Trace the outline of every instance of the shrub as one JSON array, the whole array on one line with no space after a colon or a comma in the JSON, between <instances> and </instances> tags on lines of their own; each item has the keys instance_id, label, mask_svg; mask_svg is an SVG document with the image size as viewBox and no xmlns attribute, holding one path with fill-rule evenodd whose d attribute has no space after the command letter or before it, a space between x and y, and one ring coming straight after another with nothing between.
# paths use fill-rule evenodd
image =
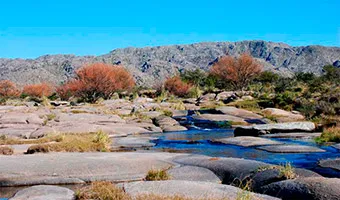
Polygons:
<instances>
[{"instance_id":1,"label":"shrub","mask_svg":"<svg viewBox=\"0 0 340 200\"><path fill-rule=\"evenodd\" d=\"M77 78L71 81L60 87L57 90L58 95L63 99L67 99L72 96L78 97L84 100L84 101L94 103L100 98L108 99L116 92L127 90L131 90L135 85L135 83L132 76L127 70L120 66L115 66L107 64L101 63L96 63L83 67L76 71Z\"/></svg>"},{"instance_id":2,"label":"shrub","mask_svg":"<svg viewBox=\"0 0 340 200\"><path fill-rule=\"evenodd\" d=\"M183 82L179 76L175 76L166 80L164 85L166 90L170 92L170 93L175 95L179 97L184 97L188 96L192 87L192 85L187 83Z\"/></svg>"},{"instance_id":3,"label":"shrub","mask_svg":"<svg viewBox=\"0 0 340 200\"><path fill-rule=\"evenodd\" d=\"M157 170L151 169L153 170L149 170L145 178L146 181L156 181L165 180L169 180L170 178L169 174L167 173L167 169L163 169Z\"/></svg>"},{"instance_id":4,"label":"shrub","mask_svg":"<svg viewBox=\"0 0 340 200\"><path fill-rule=\"evenodd\" d=\"M18 97L20 95L20 91L19 91L14 83L8 80L4 80L0 81L0 96L5 97Z\"/></svg>"},{"instance_id":5,"label":"shrub","mask_svg":"<svg viewBox=\"0 0 340 200\"><path fill-rule=\"evenodd\" d=\"M40 97L38 98L45 96L50 96L52 93L52 88L49 84L45 83L39 83L41 84L37 84L27 85L25 86L22 93L25 95L32 97Z\"/></svg>"},{"instance_id":6,"label":"shrub","mask_svg":"<svg viewBox=\"0 0 340 200\"><path fill-rule=\"evenodd\" d=\"M279 80L280 76L279 75L274 73L270 71L265 71L261 73L256 77L255 81L257 82L266 83L274 83Z\"/></svg>"},{"instance_id":7,"label":"shrub","mask_svg":"<svg viewBox=\"0 0 340 200\"><path fill-rule=\"evenodd\" d=\"M340 141L340 128L338 127L332 127L324 130L320 137L318 137L315 139L317 143L334 142L339 143Z\"/></svg>"},{"instance_id":8,"label":"shrub","mask_svg":"<svg viewBox=\"0 0 340 200\"><path fill-rule=\"evenodd\" d=\"M186 82L188 82L194 85L199 86L204 86L204 83L207 76L207 74L203 71L199 69L194 69L196 70L186 70L180 74L181 79Z\"/></svg>"},{"instance_id":9,"label":"shrub","mask_svg":"<svg viewBox=\"0 0 340 200\"><path fill-rule=\"evenodd\" d=\"M262 70L262 66L254 59L249 55L247 54L243 54L238 58L234 58L230 56L226 56L221 58L217 63L215 63L211 69L210 73L222 79L223 80L230 81L236 90L237 89L241 89L243 90L254 78L260 74Z\"/></svg>"}]
</instances>

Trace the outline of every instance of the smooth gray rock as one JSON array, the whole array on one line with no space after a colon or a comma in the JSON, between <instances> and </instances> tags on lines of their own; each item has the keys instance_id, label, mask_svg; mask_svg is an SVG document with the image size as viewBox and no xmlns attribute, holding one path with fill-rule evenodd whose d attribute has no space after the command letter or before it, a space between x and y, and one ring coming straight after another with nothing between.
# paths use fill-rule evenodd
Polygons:
<instances>
[{"instance_id":1,"label":"smooth gray rock","mask_svg":"<svg viewBox=\"0 0 340 200\"><path fill-rule=\"evenodd\" d=\"M235 182L235 180L243 180L247 177L249 177L261 167L270 166L270 165L262 162L250 160L235 158L214 158L206 156L195 155L186 156L180 157L174 160L177 163L184 165L188 165L201 167L206 168L210 170L216 174L224 184L231 184Z\"/></svg>"},{"instance_id":2,"label":"smooth gray rock","mask_svg":"<svg viewBox=\"0 0 340 200\"><path fill-rule=\"evenodd\" d=\"M329 168L334 169L340 171L340 158L335 158L337 159L332 159L320 160L318 164L320 166L324 168Z\"/></svg>"},{"instance_id":3,"label":"smooth gray rock","mask_svg":"<svg viewBox=\"0 0 340 200\"><path fill-rule=\"evenodd\" d=\"M71 190L63 187L46 185L36 185L38 186L34 186L21 190L16 193L14 197L10 198L10 200L74 200L75 198L75 193Z\"/></svg>"},{"instance_id":4,"label":"smooth gray rock","mask_svg":"<svg viewBox=\"0 0 340 200\"><path fill-rule=\"evenodd\" d=\"M312 153L321 152L325 152L325 150L315 147L311 146L299 145L275 145L271 146L267 146L257 147L257 149L264 150L269 152L278 153Z\"/></svg>"},{"instance_id":5,"label":"smooth gray rock","mask_svg":"<svg viewBox=\"0 0 340 200\"><path fill-rule=\"evenodd\" d=\"M246 147L258 146L267 145L275 145L282 144L282 143L268 139L263 138L246 136L241 136L243 137L233 137L218 139L211 140L211 142L218 143L228 144Z\"/></svg>"},{"instance_id":6,"label":"smooth gray rock","mask_svg":"<svg viewBox=\"0 0 340 200\"><path fill-rule=\"evenodd\" d=\"M284 200L300 199L317 200L336 200L340 199L340 189L339 191L340 183L340 179L336 178L311 177L309 178L300 178L293 180L289 180L277 182L272 183L261 188L261 192L270 195L275 196Z\"/></svg>"},{"instance_id":7,"label":"smooth gray rock","mask_svg":"<svg viewBox=\"0 0 340 200\"><path fill-rule=\"evenodd\" d=\"M225 106L217 108L216 109L216 110L222 112L224 114L230 115L246 119L261 119L264 117L262 116L257 114L250 111L244 109L240 109L235 107L229 106Z\"/></svg>"},{"instance_id":8,"label":"smooth gray rock","mask_svg":"<svg viewBox=\"0 0 340 200\"><path fill-rule=\"evenodd\" d=\"M230 115L224 114L199 114L201 115L193 116L193 119L200 120L207 120L216 122L223 121L229 121L241 123L246 124L248 123L242 118Z\"/></svg>"},{"instance_id":9,"label":"smooth gray rock","mask_svg":"<svg viewBox=\"0 0 340 200\"><path fill-rule=\"evenodd\" d=\"M131 136L129 137L115 138L114 137L112 146L115 147L135 148L152 147L156 145L156 144L151 142L151 140L154 140L159 138L153 137L140 137L142 136L134 137Z\"/></svg>"},{"instance_id":10,"label":"smooth gray rock","mask_svg":"<svg viewBox=\"0 0 340 200\"><path fill-rule=\"evenodd\" d=\"M34 184L67 184L75 182L108 181L125 181L142 180L150 169L154 168L159 169L168 168L176 164L171 161L180 154L160 153L154 153L120 152L118 153L56 153L29 155L0 156L1 163L0 168L0 173L1 177L0 186L22 186Z\"/></svg>"},{"instance_id":11,"label":"smooth gray rock","mask_svg":"<svg viewBox=\"0 0 340 200\"><path fill-rule=\"evenodd\" d=\"M217 183L221 183L221 181L213 172L208 169L200 167L190 166L182 166L180 167L173 168L169 170L168 171L168 172L171 178L171 180L178 180L195 181L199 181Z\"/></svg>"},{"instance_id":12,"label":"smooth gray rock","mask_svg":"<svg viewBox=\"0 0 340 200\"><path fill-rule=\"evenodd\" d=\"M272 133L279 133L300 132L311 132L315 130L316 128L315 124L312 122L288 122L286 123L265 124L258 125L237 127L234 132L235 136L257 136Z\"/></svg>"},{"instance_id":13,"label":"smooth gray rock","mask_svg":"<svg viewBox=\"0 0 340 200\"><path fill-rule=\"evenodd\" d=\"M163 115L158 117L154 120L155 125L159 126L163 131L164 132L181 131L186 131L187 129L186 127L182 126L174 119Z\"/></svg>"},{"instance_id":14,"label":"smooth gray rock","mask_svg":"<svg viewBox=\"0 0 340 200\"><path fill-rule=\"evenodd\" d=\"M172 196L177 195L195 199L204 199L213 198L220 199L224 198L229 199L237 199L243 191L241 189L232 186L206 182L187 181L171 180L166 181L159 181L137 182L127 183L123 184L123 189L129 194L133 196L153 194L164 196ZM258 194L249 192L249 196L253 199L274 200L276 198L265 195Z\"/></svg>"},{"instance_id":15,"label":"smooth gray rock","mask_svg":"<svg viewBox=\"0 0 340 200\"><path fill-rule=\"evenodd\" d=\"M271 138L292 138L309 139L313 139L317 137L321 136L322 133L314 133L302 132L299 132L295 133L283 133L269 134L263 135L260 137Z\"/></svg>"},{"instance_id":16,"label":"smooth gray rock","mask_svg":"<svg viewBox=\"0 0 340 200\"><path fill-rule=\"evenodd\" d=\"M276 118L278 122L291 122L305 120L305 118L302 114L294 112L286 111L281 109L273 108L266 108L261 111L264 115L268 115Z\"/></svg>"}]
</instances>

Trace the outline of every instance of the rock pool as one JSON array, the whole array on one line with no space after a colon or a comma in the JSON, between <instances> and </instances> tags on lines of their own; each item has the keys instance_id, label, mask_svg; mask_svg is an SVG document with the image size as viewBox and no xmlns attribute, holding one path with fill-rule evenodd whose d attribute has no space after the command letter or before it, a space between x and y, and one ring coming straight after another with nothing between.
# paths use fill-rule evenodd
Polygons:
<instances>
[{"instance_id":1,"label":"rock pool","mask_svg":"<svg viewBox=\"0 0 340 200\"><path fill-rule=\"evenodd\" d=\"M271 140L277 141L286 144L293 144L311 146L325 150L325 152L309 153L273 153L257 149L256 146L252 147L244 147L233 145L221 144L210 142L210 140L228 137L233 137L233 129L210 129L201 130L193 129L188 131L165 133L160 135L159 139L154 141L157 145L152 148L156 150L167 149L178 151L183 151L197 154L201 154L216 157L232 157L256 160L278 165L283 164L290 163L295 167L309 169L327 177L340 177L340 172L332 169L319 167L318 164L319 160L325 159L336 158L340 157L340 152L338 149L328 146L317 145L312 139L287 139L271 138Z\"/></svg>"}]
</instances>

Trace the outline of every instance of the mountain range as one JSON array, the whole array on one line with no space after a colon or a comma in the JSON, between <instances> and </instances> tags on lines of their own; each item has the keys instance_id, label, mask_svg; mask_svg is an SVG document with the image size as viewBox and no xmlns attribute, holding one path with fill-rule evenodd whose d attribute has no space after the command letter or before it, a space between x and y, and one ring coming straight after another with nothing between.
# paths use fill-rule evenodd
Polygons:
<instances>
[{"instance_id":1,"label":"mountain range","mask_svg":"<svg viewBox=\"0 0 340 200\"><path fill-rule=\"evenodd\" d=\"M65 81L74 75L75 70L89 63L100 62L121 65L127 68L134 76L138 85L149 86L160 83L165 79L184 70L190 70L198 68L206 71L222 56L226 55L237 56L245 52L250 54L263 64L265 70L269 70L284 76L290 76L296 72L310 72L321 75L323 66L330 64L340 68L340 47L329 47L312 45L308 46L295 47L282 43L278 43L262 41L241 41L239 42L208 42L185 45L180 45L162 46L139 48L128 48L116 49L106 54L98 56L53 55L46 55L33 59L12 59L0 58L0 79L6 79L11 80L20 85L31 83L46 82L55 84L59 84Z\"/></svg>"}]
</instances>

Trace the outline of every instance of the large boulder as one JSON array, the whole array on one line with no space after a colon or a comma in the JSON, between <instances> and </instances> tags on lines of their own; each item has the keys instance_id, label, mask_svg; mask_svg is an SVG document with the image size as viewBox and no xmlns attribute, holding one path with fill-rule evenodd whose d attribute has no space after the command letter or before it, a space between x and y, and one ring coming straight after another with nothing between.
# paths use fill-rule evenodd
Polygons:
<instances>
[{"instance_id":1,"label":"large boulder","mask_svg":"<svg viewBox=\"0 0 340 200\"><path fill-rule=\"evenodd\" d=\"M337 159L332 159L320 160L318 164L321 167L325 168L329 168L334 169L340 171L340 158L335 158Z\"/></svg>"},{"instance_id":2,"label":"large boulder","mask_svg":"<svg viewBox=\"0 0 340 200\"><path fill-rule=\"evenodd\" d=\"M16 193L14 197L10 198L10 200L74 200L75 198L75 193L71 190L63 187L47 185L36 185L38 186L33 186L19 191Z\"/></svg>"},{"instance_id":3,"label":"large boulder","mask_svg":"<svg viewBox=\"0 0 340 200\"><path fill-rule=\"evenodd\" d=\"M295 111L291 112L275 108L266 108L266 109L261 110L262 114L276 118L277 121L280 122L291 122L305 120L305 117L301 114Z\"/></svg>"},{"instance_id":4,"label":"large boulder","mask_svg":"<svg viewBox=\"0 0 340 200\"><path fill-rule=\"evenodd\" d=\"M315 130L316 128L315 124L312 122L288 122L286 123L266 124L255 125L251 126L245 126L237 127L234 132L235 136L257 136L272 133L277 133L298 132L311 132Z\"/></svg>"},{"instance_id":5,"label":"large boulder","mask_svg":"<svg viewBox=\"0 0 340 200\"><path fill-rule=\"evenodd\" d=\"M206 156L194 155L189 156L185 156L174 160L176 162L183 165L188 165L201 167L209 169L213 172L221 179L224 184L231 184L235 182L235 180L243 180L248 177L249 177L260 168L270 166L270 165L265 163L256 161L236 158L214 158Z\"/></svg>"},{"instance_id":6,"label":"large boulder","mask_svg":"<svg viewBox=\"0 0 340 200\"><path fill-rule=\"evenodd\" d=\"M151 194L163 196L175 196L173 195L183 196L187 198L200 199L238 199L240 195L246 192L236 187L214 183L205 182L201 182L173 180L169 180L167 181L158 181L138 182L126 183L122 185L123 189L129 194L134 197L141 195L149 195ZM250 199L255 199L272 200L276 199L276 198L265 195L248 192Z\"/></svg>"},{"instance_id":7,"label":"large boulder","mask_svg":"<svg viewBox=\"0 0 340 200\"><path fill-rule=\"evenodd\" d=\"M262 187L260 192L270 195L275 196L284 200L300 199L317 200L336 200L340 199L340 189L339 191L340 183L340 179L336 178L311 177L310 177L308 178L299 178L292 180L288 180L277 182L272 183Z\"/></svg>"},{"instance_id":8,"label":"large boulder","mask_svg":"<svg viewBox=\"0 0 340 200\"><path fill-rule=\"evenodd\" d=\"M264 118L262 116L247 110L241 109L235 107L229 106L224 106L216 109L218 111L222 112L224 114L230 115L246 119L260 119Z\"/></svg>"}]
</instances>

